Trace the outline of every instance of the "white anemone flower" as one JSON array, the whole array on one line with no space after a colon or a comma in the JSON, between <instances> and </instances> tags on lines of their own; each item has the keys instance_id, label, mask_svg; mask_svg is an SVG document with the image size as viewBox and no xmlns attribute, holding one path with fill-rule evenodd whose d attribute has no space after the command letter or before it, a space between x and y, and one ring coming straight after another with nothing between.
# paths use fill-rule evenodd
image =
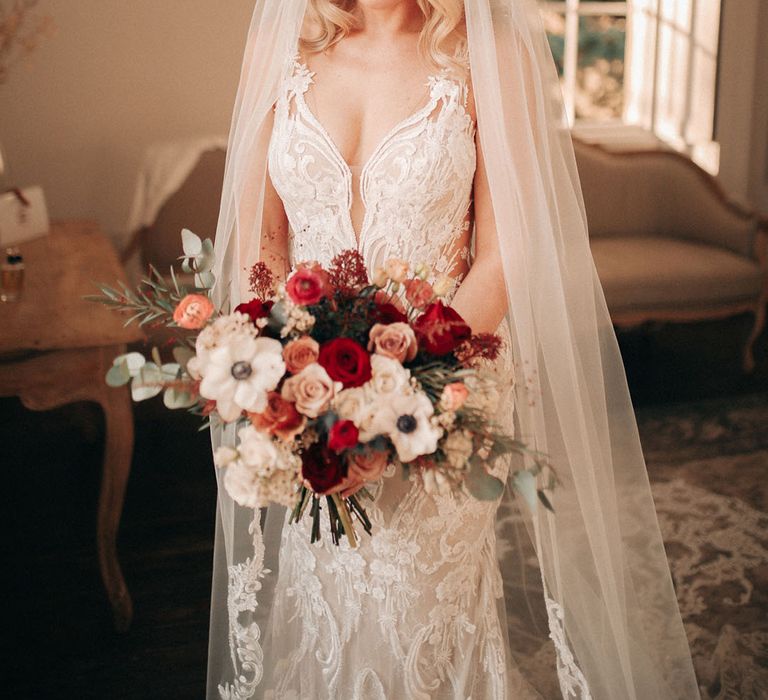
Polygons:
<instances>
[{"instance_id":1,"label":"white anemone flower","mask_svg":"<svg viewBox=\"0 0 768 700\"><path fill-rule=\"evenodd\" d=\"M195 369L201 377L200 393L204 398L216 401L217 412L226 423L236 420L244 410L250 412L262 412L267 406L267 393L275 389L285 372L281 343L274 339L255 336L255 329L253 333L236 332L227 338L223 338L218 346L206 353L196 365Z\"/></svg>"},{"instance_id":2,"label":"white anemone flower","mask_svg":"<svg viewBox=\"0 0 768 700\"><path fill-rule=\"evenodd\" d=\"M425 394L418 392L391 397L387 406L377 417L377 422L382 432L386 433L394 445L400 460L405 463L410 462L420 456L430 454L436 451L439 440L442 436L443 430L431 422L434 411L433 405Z\"/></svg>"}]
</instances>

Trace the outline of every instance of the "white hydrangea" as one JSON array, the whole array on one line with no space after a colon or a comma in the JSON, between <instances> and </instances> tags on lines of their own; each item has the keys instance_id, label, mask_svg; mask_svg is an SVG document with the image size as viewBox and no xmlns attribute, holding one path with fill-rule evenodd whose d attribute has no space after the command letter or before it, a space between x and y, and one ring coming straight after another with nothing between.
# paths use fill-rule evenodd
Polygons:
<instances>
[{"instance_id":1,"label":"white hydrangea","mask_svg":"<svg viewBox=\"0 0 768 700\"><path fill-rule=\"evenodd\" d=\"M295 503L300 466L300 459L283 443L275 441L250 425L237 432L240 442L237 450L227 447L218 448L215 455L216 464L221 468L225 468L224 485L227 492L234 501L244 507L257 508L264 507L271 503L276 503L290 507Z\"/></svg>"}]
</instances>

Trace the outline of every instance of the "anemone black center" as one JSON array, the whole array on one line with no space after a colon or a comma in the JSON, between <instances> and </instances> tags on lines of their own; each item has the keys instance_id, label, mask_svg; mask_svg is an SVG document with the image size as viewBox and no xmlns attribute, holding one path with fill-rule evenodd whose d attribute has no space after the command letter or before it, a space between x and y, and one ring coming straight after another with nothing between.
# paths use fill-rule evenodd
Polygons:
<instances>
[{"instance_id":1,"label":"anemone black center","mask_svg":"<svg viewBox=\"0 0 768 700\"><path fill-rule=\"evenodd\" d=\"M250 363L243 361L239 361L232 366L231 371L232 376L237 380L243 380L248 379L251 375L253 371Z\"/></svg>"},{"instance_id":2,"label":"anemone black center","mask_svg":"<svg viewBox=\"0 0 768 700\"><path fill-rule=\"evenodd\" d=\"M415 431L417 427L417 422L416 418L412 415L401 415L397 420L396 425L397 429L401 432L406 434L411 433Z\"/></svg>"}]
</instances>

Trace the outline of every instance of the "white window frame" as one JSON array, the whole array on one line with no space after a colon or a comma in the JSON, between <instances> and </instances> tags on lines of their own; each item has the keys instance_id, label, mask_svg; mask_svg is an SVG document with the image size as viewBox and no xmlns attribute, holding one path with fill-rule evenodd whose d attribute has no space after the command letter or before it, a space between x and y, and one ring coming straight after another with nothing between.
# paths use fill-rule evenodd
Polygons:
<instances>
[{"instance_id":1,"label":"white window frame","mask_svg":"<svg viewBox=\"0 0 768 700\"><path fill-rule=\"evenodd\" d=\"M573 126L577 121L575 117L575 108L577 84L579 37L579 21L581 17L607 15L629 17L629 2L626 0L614 2L597 2L586 0L545 0L542 4L542 8L564 15L565 23L563 73L563 97L569 122ZM583 123L591 123L589 119ZM621 123L617 119L615 123Z\"/></svg>"}]
</instances>

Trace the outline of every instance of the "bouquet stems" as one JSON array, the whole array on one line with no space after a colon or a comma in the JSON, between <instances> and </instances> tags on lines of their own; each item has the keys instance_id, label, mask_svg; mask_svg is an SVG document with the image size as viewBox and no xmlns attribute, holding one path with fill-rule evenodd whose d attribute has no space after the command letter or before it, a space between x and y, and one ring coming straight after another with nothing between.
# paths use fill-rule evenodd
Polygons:
<instances>
[{"instance_id":1,"label":"bouquet stems","mask_svg":"<svg viewBox=\"0 0 768 700\"><path fill-rule=\"evenodd\" d=\"M326 497L331 533L334 544L338 545L342 534L346 536L352 549L357 548L359 541L354 528L352 513L359 519L367 533L371 535L372 525L363 507L354 495L347 499L336 493ZM298 500L291 514L289 523L295 523L300 521L308 506L312 517L311 538L311 544L321 539L320 517L321 505L321 497L312 492L308 487L302 486Z\"/></svg>"}]
</instances>

